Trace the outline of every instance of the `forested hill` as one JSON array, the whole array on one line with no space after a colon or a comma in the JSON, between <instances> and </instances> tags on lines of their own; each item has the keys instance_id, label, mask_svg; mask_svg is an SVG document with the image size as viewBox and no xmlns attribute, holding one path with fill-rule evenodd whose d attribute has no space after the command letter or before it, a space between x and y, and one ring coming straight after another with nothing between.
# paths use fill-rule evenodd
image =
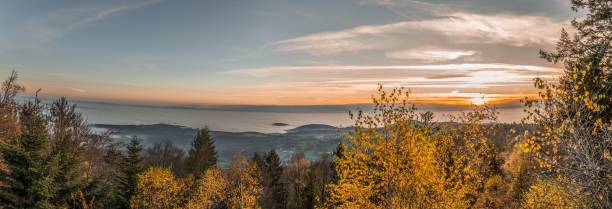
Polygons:
<instances>
[{"instance_id":1,"label":"forested hill","mask_svg":"<svg viewBox=\"0 0 612 209\"><path fill-rule=\"evenodd\" d=\"M256 152L266 152L272 149L276 149L282 160L287 160L292 154L303 152L309 159L316 159L323 153L330 153L338 143L342 137L347 135L354 128L339 128L332 126L320 124L311 124L289 129L284 133L235 132L211 131L211 135L215 141L215 146L218 152L220 161L224 163L230 161L232 157L238 153L249 156ZM164 124L136 125L93 124L95 128L112 131L114 137L121 139L125 141L135 136L142 140L145 147L150 147L157 143L162 144L166 142L170 142L174 145L184 150L188 149L198 129L178 125ZM512 127L520 131L521 126L510 124L496 124L496 130L490 138L493 144L502 149L507 145L508 135ZM453 125L450 123L441 123L438 125L445 126Z\"/></svg>"},{"instance_id":2,"label":"forested hill","mask_svg":"<svg viewBox=\"0 0 612 209\"><path fill-rule=\"evenodd\" d=\"M345 128L339 129L333 126L318 124L310 124L287 130L286 133L233 132L211 131L211 135L215 141L215 145L221 162L228 162L235 154L240 153L247 156L251 156L255 152L267 152L271 149L276 149L282 159L288 159L293 153L304 152L306 156L313 159L318 157L322 153L330 153L338 143L341 137L349 132L352 128ZM149 147L157 143L171 142L184 150L188 148L196 133L197 129L178 125L162 124L140 125L126 125L94 124L93 127L112 131L114 137L128 139L135 136L142 140L145 146Z\"/></svg>"}]
</instances>

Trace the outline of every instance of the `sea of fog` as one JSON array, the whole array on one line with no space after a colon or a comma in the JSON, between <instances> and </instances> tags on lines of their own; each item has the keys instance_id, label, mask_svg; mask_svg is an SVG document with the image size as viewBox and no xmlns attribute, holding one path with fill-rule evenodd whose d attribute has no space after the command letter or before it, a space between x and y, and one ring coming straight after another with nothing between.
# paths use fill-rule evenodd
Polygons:
<instances>
[{"instance_id":1,"label":"sea of fog","mask_svg":"<svg viewBox=\"0 0 612 209\"><path fill-rule=\"evenodd\" d=\"M328 108L316 107L310 108L302 106L297 111L291 111L291 107L239 108L226 108L206 109L171 107L139 106L75 101L78 109L91 124L139 125L146 124L169 124L185 126L195 128L206 126L215 131L240 132L249 131L267 133L281 133L293 128L309 124L324 124L339 127L347 127L353 124L347 112L352 108L344 108L332 107ZM500 122L518 122L523 115L522 107L507 107L498 109ZM436 120L441 121L446 120L448 114L457 114L459 110L439 109L428 108L436 114ZM274 123L283 123L288 125L282 127Z\"/></svg>"}]
</instances>

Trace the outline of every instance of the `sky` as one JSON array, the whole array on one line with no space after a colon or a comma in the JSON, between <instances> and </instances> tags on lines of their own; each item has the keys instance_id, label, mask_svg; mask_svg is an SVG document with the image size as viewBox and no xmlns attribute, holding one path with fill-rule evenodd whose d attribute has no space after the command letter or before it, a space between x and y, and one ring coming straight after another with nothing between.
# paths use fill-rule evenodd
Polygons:
<instances>
[{"instance_id":1,"label":"sky","mask_svg":"<svg viewBox=\"0 0 612 209\"><path fill-rule=\"evenodd\" d=\"M516 102L523 97L536 95L532 80L537 77L552 79L559 74L561 66L550 63L538 57L538 49L553 50L562 28L570 29L569 22L576 16L570 9L569 0L265 0L176 0L58 1L4 0L0 2L0 75L8 76L12 70L17 71L28 95L42 88L41 95L51 97L65 96L71 99L94 101L145 104L196 105L238 104L243 105L323 105L368 103L380 83L386 88L405 87L412 91L411 99L416 103L455 105L478 104L484 102L503 104Z\"/></svg>"}]
</instances>

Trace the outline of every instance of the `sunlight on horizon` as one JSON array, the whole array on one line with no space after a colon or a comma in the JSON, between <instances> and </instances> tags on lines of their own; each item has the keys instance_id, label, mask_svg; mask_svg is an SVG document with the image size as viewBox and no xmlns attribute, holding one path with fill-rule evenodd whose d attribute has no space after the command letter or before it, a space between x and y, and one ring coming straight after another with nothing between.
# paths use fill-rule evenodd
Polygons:
<instances>
[{"instance_id":1,"label":"sunlight on horizon","mask_svg":"<svg viewBox=\"0 0 612 209\"><path fill-rule=\"evenodd\" d=\"M486 104L487 102L484 97L474 97L470 99L470 102L473 104L478 106Z\"/></svg>"}]
</instances>

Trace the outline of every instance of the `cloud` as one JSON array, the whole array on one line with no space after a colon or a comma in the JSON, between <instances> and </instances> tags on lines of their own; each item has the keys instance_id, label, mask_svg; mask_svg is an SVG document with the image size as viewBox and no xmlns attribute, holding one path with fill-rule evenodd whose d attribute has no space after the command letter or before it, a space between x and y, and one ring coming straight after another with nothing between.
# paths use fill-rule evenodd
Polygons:
<instances>
[{"instance_id":1,"label":"cloud","mask_svg":"<svg viewBox=\"0 0 612 209\"><path fill-rule=\"evenodd\" d=\"M60 39L70 32L77 30L83 26L105 19L109 18L116 14L127 11L152 5L162 0L149 0L147 1L121 1L120 3L104 4L99 4L95 6L79 8L71 8L58 10L47 13L37 17L25 20L21 27L7 33L0 41L0 53L22 49L37 49L42 48Z\"/></svg>"},{"instance_id":2,"label":"cloud","mask_svg":"<svg viewBox=\"0 0 612 209\"><path fill-rule=\"evenodd\" d=\"M362 26L348 30L331 32L325 32L308 35L286 40L276 42L271 44L271 46L280 51L301 51L316 55L324 55L335 54L343 52L355 52L385 48L391 46L391 45L378 37L377 36L384 33L391 32L385 30L394 30L397 26L391 24L384 26Z\"/></svg>"},{"instance_id":3,"label":"cloud","mask_svg":"<svg viewBox=\"0 0 612 209\"><path fill-rule=\"evenodd\" d=\"M407 24L409 28L418 30L431 31L437 32L448 37L458 37L457 41L464 42L479 42L503 44L513 46L538 45L553 45L557 40L560 29L568 22L561 22L555 21L547 17L537 16L520 16L505 14L492 16L466 13L455 13L446 18L418 21L414 21Z\"/></svg>"},{"instance_id":4,"label":"cloud","mask_svg":"<svg viewBox=\"0 0 612 209\"><path fill-rule=\"evenodd\" d=\"M409 88L415 93L412 98L424 103L439 103L459 105L469 104L471 98L485 96L489 99L499 102L514 101L534 93L533 87L533 79L537 77L549 79L560 69L529 65L517 65L498 63L476 63L474 64L459 64L399 65L327 65L305 66L280 66L264 68L238 69L226 72L226 74L237 75L255 76L250 83L234 84L229 88L245 90L249 96L258 95L263 97L282 96L306 103L346 103L365 102L363 95L371 95L373 90L380 84L386 87L404 87ZM325 102L309 100L309 98L326 99Z\"/></svg>"},{"instance_id":5,"label":"cloud","mask_svg":"<svg viewBox=\"0 0 612 209\"><path fill-rule=\"evenodd\" d=\"M270 44L273 48L280 51L297 52L304 52L315 55L327 55L348 52L357 52L361 51L387 49L408 43L413 36L428 37L432 33L443 37L456 43L478 43L497 44L517 47L528 46L551 46L556 42L560 29L568 23L554 20L548 17L506 14L488 15L465 13L455 13L444 16L422 20L415 20L379 25L366 25L344 30L317 33L280 41Z\"/></svg>"},{"instance_id":6,"label":"cloud","mask_svg":"<svg viewBox=\"0 0 612 209\"><path fill-rule=\"evenodd\" d=\"M500 63L465 63L461 64L442 64L420 65L329 65L307 66L281 66L261 68L237 69L224 72L226 74L247 75L257 77L265 77L287 73L315 73L338 72L349 73L359 71L369 71L373 74L377 74L381 70L410 71L417 70L466 71L489 70L525 70L535 72L555 72L559 70L557 68L529 65L519 65Z\"/></svg>"},{"instance_id":7,"label":"cloud","mask_svg":"<svg viewBox=\"0 0 612 209\"><path fill-rule=\"evenodd\" d=\"M388 58L403 60L417 60L427 62L432 62L449 61L458 59L464 57L476 55L477 51L450 50L442 49L431 49L417 48L419 49L414 49L398 51L387 52L385 56Z\"/></svg>"},{"instance_id":8,"label":"cloud","mask_svg":"<svg viewBox=\"0 0 612 209\"><path fill-rule=\"evenodd\" d=\"M70 90L80 93L86 93L86 90L79 88L69 88Z\"/></svg>"},{"instance_id":9,"label":"cloud","mask_svg":"<svg viewBox=\"0 0 612 209\"><path fill-rule=\"evenodd\" d=\"M129 10L136 9L152 5L161 2L161 0L150 0L148 1L128 1L122 4L112 5L108 7L98 8L93 8L81 9L81 11L86 12L92 12L89 14L93 14L75 24L80 25L94 22L110 17L115 14L121 12Z\"/></svg>"}]
</instances>

